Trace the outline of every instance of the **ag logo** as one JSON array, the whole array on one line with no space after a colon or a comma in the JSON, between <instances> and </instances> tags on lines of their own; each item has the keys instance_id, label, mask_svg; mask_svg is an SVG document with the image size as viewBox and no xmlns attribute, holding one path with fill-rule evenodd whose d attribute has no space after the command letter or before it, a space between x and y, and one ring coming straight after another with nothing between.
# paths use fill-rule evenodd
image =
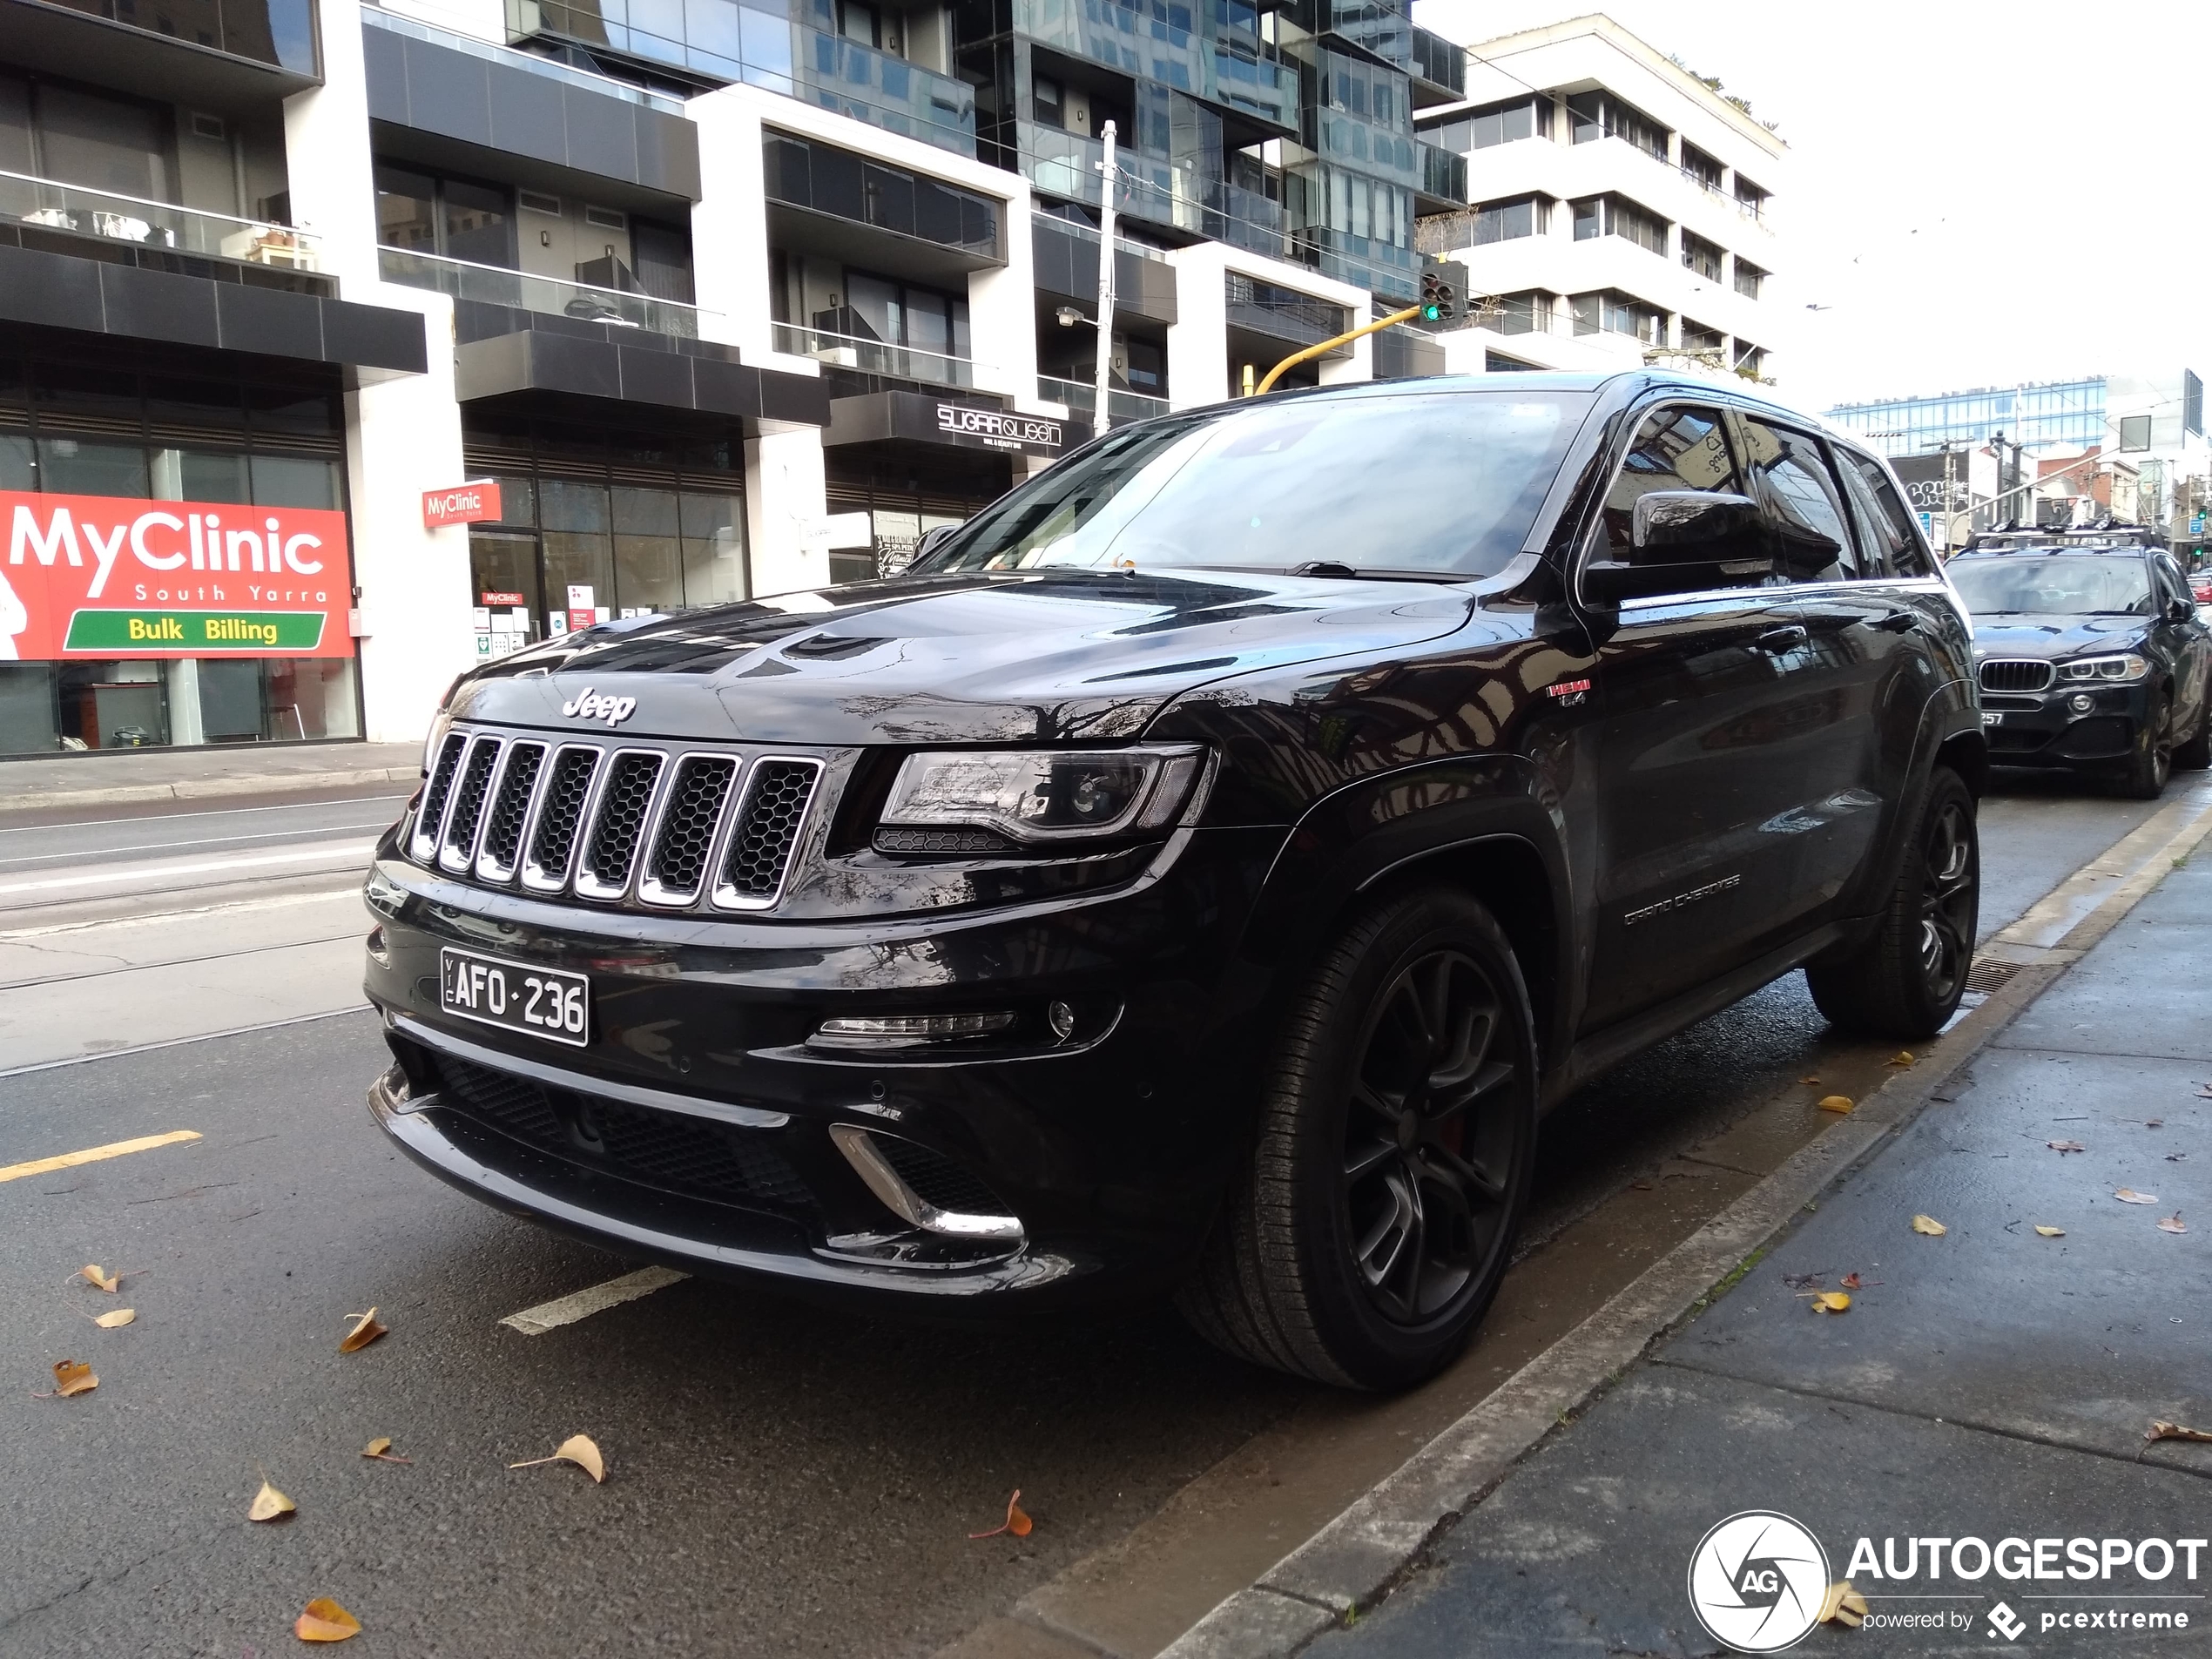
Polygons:
<instances>
[{"instance_id":1,"label":"ag logo","mask_svg":"<svg viewBox=\"0 0 2212 1659\"><path fill-rule=\"evenodd\" d=\"M1798 1642L1816 1624L1828 1578L1825 1552L1811 1532L1794 1520L1772 1512L1748 1511L1726 1518L1705 1534L1692 1555L1688 1582L1689 1599L1701 1623L1714 1638L1738 1651L1760 1654L1778 1652Z\"/></svg>"}]
</instances>

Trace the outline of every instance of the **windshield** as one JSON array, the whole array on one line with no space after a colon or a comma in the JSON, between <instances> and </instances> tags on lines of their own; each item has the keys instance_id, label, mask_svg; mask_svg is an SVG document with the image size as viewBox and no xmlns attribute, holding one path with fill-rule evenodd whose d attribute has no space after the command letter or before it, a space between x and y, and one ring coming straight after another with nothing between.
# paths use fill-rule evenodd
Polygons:
<instances>
[{"instance_id":1,"label":"windshield","mask_svg":"<svg viewBox=\"0 0 2212 1659\"><path fill-rule=\"evenodd\" d=\"M2154 610L2148 566L2141 555L2020 554L1953 560L1947 571L1971 612L1979 615L2030 613L2149 615Z\"/></svg>"},{"instance_id":2,"label":"windshield","mask_svg":"<svg viewBox=\"0 0 2212 1659\"><path fill-rule=\"evenodd\" d=\"M1494 574L1519 550L1591 398L1580 393L1453 392L1278 402L1163 419L1117 433L992 505L918 568L960 571L1042 568L1224 568L1281 570L1315 562L1371 570L1479 577Z\"/></svg>"}]
</instances>

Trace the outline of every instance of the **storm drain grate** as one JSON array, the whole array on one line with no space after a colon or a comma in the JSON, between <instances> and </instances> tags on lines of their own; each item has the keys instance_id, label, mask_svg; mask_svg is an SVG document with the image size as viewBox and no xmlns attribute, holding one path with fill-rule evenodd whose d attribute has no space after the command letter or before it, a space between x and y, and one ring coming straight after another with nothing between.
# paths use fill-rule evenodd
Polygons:
<instances>
[{"instance_id":1,"label":"storm drain grate","mask_svg":"<svg viewBox=\"0 0 2212 1659\"><path fill-rule=\"evenodd\" d=\"M1966 981L1965 988L1969 991L1990 993L1999 989L2018 973L2024 965L2014 961L1993 958L1984 958L1975 962Z\"/></svg>"}]
</instances>

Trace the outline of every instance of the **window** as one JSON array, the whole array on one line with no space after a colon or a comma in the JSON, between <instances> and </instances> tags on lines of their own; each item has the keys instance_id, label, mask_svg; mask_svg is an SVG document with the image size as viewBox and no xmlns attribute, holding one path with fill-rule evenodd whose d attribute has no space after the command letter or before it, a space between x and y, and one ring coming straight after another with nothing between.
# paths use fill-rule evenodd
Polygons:
<instances>
[{"instance_id":1,"label":"window","mask_svg":"<svg viewBox=\"0 0 2212 1659\"><path fill-rule=\"evenodd\" d=\"M1685 139L1681 145L1681 167L1683 172L1702 188L1716 195L1722 192L1723 168L1718 160Z\"/></svg>"},{"instance_id":2,"label":"window","mask_svg":"<svg viewBox=\"0 0 2212 1659\"><path fill-rule=\"evenodd\" d=\"M1505 296L1498 301L1496 314L1490 325L1500 334L1512 334L1552 331L1555 296L1541 291L1530 291Z\"/></svg>"},{"instance_id":3,"label":"window","mask_svg":"<svg viewBox=\"0 0 2212 1659\"><path fill-rule=\"evenodd\" d=\"M1033 105L1035 119L1044 125L1055 128L1064 128L1065 124L1062 90L1059 82L1040 76L1033 80Z\"/></svg>"},{"instance_id":4,"label":"window","mask_svg":"<svg viewBox=\"0 0 2212 1659\"><path fill-rule=\"evenodd\" d=\"M1607 235L1618 235L1650 252L1664 255L1667 248L1668 224L1627 199L1616 196L1588 198L1573 203L1575 239L1581 241Z\"/></svg>"},{"instance_id":5,"label":"window","mask_svg":"<svg viewBox=\"0 0 2212 1659\"><path fill-rule=\"evenodd\" d=\"M1681 320L1681 347L1686 352L1720 352L1725 347L1725 336L1721 331L1705 327L1685 316Z\"/></svg>"},{"instance_id":6,"label":"window","mask_svg":"<svg viewBox=\"0 0 2212 1659\"><path fill-rule=\"evenodd\" d=\"M1708 408L1669 408L1648 415L1605 500L1602 514L1606 539L1615 558L1625 557L1632 544L1635 501L1647 493L1662 490L1695 490L1741 493L1739 476L1716 411Z\"/></svg>"},{"instance_id":7,"label":"window","mask_svg":"<svg viewBox=\"0 0 2212 1659\"><path fill-rule=\"evenodd\" d=\"M1763 269L1738 256L1734 262L1734 287L1739 293L1756 300L1760 297L1762 281L1766 273Z\"/></svg>"},{"instance_id":8,"label":"window","mask_svg":"<svg viewBox=\"0 0 2212 1659\"><path fill-rule=\"evenodd\" d=\"M2119 448L2123 452L2146 451L2151 447L2152 417L2146 415L2121 416L2119 421Z\"/></svg>"},{"instance_id":9,"label":"window","mask_svg":"<svg viewBox=\"0 0 2212 1659\"><path fill-rule=\"evenodd\" d=\"M1918 539L1912 516L1892 489L1878 461L1838 448L1838 470L1861 527L1863 544L1885 553L1891 569L1900 575L1926 575L1927 563Z\"/></svg>"},{"instance_id":10,"label":"window","mask_svg":"<svg viewBox=\"0 0 2212 1659\"><path fill-rule=\"evenodd\" d=\"M1719 246L1685 229L1683 233L1681 260L1683 265L1706 280L1716 283L1722 280L1723 252Z\"/></svg>"},{"instance_id":11,"label":"window","mask_svg":"<svg viewBox=\"0 0 2212 1659\"><path fill-rule=\"evenodd\" d=\"M1733 371L1748 378L1757 379L1764 374L1764 350L1739 338L1735 343L1734 360L1730 366Z\"/></svg>"},{"instance_id":12,"label":"window","mask_svg":"<svg viewBox=\"0 0 2212 1659\"><path fill-rule=\"evenodd\" d=\"M1541 199L1534 196L1480 205L1473 212L1473 245L1480 246L1539 234L1542 227Z\"/></svg>"},{"instance_id":13,"label":"window","mask_svg":"<svg viewBox=\"0 0 2212 1659\"><path fill-rule=\"evenodd\" d=\"M1764 205L1770 199L1770 193L1738 172L1736 185L1736 195L1739 205L1754 219L1762 216Z\"/></svg>"},{"instance_id":14,"label":"window","mask_svg":"<svg viewBox=\"0 0 2212 1659\"><path fill-rule=\"evenodd\" d=\"M1578 337L1603 331L1632 335L1650 347L1664 344L1665 314L1633 296L1613 291L1604 291L1574 296L1570 302L1574 318L1574 332Z\"/></svg>"},{"instance_id":15,"label":"window","mask_svg":"<svg viewBox=\"0 0 2212 1659\"><path fill-rule=\"evenodd\" d=\"M844 277L846 303L842 309L817 314L814 326L830 332L952 357L965 358L968 354L968 302L943 293L851 270Z\"/></svg>"},{"instance_id":16,"label":"window","mask_svg":"<svg viewBox=\"0 0 2212 1659\"><path fill-rule=\"evenodd\" d=\"M1667 160L1669 131L1638 110L1608 93L1594 91L1573 93L1568 100L1571 139L1577 145L1605 138L1621 138L1657 159Z\"/></svg>"},{"instance_id":17,"label":"window","mask_svg":"<svg viewBox=\"0 0 2212 1659\"><path fill-rule=\"evenodd\" d=\"M511 269L517 265L509 194L502 188L380 163L374 169L379 241L388 246Z\"/></svg>"},{"instance_id":18,"label":"window","mask_svg":"<svg viewBox=\"0 0 2212 1659\"><path fill-rule=\"evenodd\" d=\"M1839 489L1817 438L1747 417L1743 423L1750 474L1762 484L1768 516L1777 532L1780 567L1791 581L1802 583L1845 580L1861 574Z\"/></svg>"},{"instance_id":19,"label":"window","mask_svg":"<svg viewBox=\"0 0 2212 1659\"><path fill-rule=\"evenodd\" d=\"M1468 113L1419 131L1418 137L1445 150L1461 153L1538 136L1549 137L1551 102L1547 98L1527 98Z\"/></svg>"}]
</instances>

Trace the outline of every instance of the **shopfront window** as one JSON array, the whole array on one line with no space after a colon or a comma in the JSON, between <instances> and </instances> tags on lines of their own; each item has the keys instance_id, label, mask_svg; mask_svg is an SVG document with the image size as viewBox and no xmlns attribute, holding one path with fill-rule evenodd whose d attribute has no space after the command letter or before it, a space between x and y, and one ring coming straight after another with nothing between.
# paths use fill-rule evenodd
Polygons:
<instances>
[{"instance_id":1,"label":"shopfront window","mask_svg":"<svg viewBox=\"0 0 2212 1659\"><path fill-rule=\"evenodd\" d=\"M359 737L361 725L352 638L339 393L334 379L247 381L103 358L96 347L50 352L0 345L0 489L10 526L28 519L55 550L51 562L0 552L0 754ZM174 548L176 564L161 568L125 553L93 595L96 558L69 559L58 514L70 508L71 533L112 548L132 526L149 548ZM273 598L264 568L286 571L285 599Z\"/></svg>"}]
</instances>

